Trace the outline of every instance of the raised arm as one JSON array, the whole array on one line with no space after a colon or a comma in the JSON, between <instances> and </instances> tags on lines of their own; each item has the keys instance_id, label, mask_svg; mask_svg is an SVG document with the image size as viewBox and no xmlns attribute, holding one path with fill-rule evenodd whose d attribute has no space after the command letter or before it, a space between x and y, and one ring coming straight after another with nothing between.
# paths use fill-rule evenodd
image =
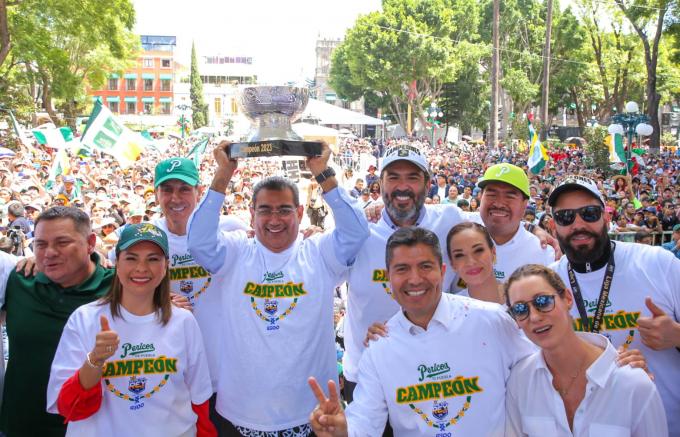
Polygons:
<instances>
[{"instance_id":1,"label":"raised arm","mask_svg":"<svg viewBox=\"0 0 680 437\"><path fill-rule=\"evenodd\" d=\"M188 229L188 248L195 261L212 273L217 272L224 264L226 253L226 248L219 238L221 234L219 230L219 219L227 188L232 176L238 165L237 161L229 158L227 152L230 143L224 140L214 149L213 154L218 165L209 190L190 219Z\"/></svg>"}]
</instances>

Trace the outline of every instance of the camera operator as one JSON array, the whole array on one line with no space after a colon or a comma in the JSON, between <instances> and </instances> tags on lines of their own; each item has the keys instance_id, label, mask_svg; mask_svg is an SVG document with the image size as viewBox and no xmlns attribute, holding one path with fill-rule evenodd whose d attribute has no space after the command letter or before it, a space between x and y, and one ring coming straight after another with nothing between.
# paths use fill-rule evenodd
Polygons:
<instances>
[{"instance_id":1,"label":"camera operator","mask_svg":"<svg viewBox=\"0 0 680 437\"><path fill-rule=\"evenodd\" d=\"M23 234L28 238L32 238L32 228L29 222L25 217L26 213L23 204L17 201L8 204L8 219L9 223L8 228L8 233L10 229L20 229Z\"/></svg>"}]
</instances>

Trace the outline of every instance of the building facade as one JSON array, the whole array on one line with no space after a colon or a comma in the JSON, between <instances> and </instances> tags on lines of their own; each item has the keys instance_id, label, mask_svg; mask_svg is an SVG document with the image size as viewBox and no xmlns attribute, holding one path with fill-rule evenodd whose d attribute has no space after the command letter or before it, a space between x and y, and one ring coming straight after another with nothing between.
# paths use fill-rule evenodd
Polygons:
<instances>
[{"instance_id":1,"label":"building facade","mask_svg":"<svg viewBox=\"0 0 680 437\"><path fill-rule=\"evenodd\" d=\"M363 113L364 111L363 99L358 101L350 102L340 99L335 91L328 82L331 68L333 51L342 43L342 39L318 39L316 43L316 54L315 85L312 91L313 97L320 101L328 103L333 105Z\"/></svg>"},{"instance_id":2,"label":"building facade","mask_svg":"<svg viewBox=\"0 0 680 437\"><path fill-rule=\"evenodd\" d=\"M89 94L95 101L98 97L113 113L118 114L123 122L134 125L147 126L151 124L166 125L174 121L175 104L174 99L175 70L176 66L174 57L176 45L176 36L141 35L142 50L134 67L120 74L116 73L111 74L104 89L90 90Z\"/></svg>"}]
</instances>

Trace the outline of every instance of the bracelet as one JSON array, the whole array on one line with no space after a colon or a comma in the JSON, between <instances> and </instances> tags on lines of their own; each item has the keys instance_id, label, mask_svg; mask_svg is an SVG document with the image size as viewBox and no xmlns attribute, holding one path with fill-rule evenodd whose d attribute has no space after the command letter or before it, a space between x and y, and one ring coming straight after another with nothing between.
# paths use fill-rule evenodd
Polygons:
<instances>
[{"instance_id":1,"label":"bracelet","mask_svg":"<svg viewBox=\"0 0 680 437\"><path fill-rule=\"evenodd\" d=\"M94 369L98 369L101 370L103 366L104 365L99 365L99 366L93 363L90 356L92 352L88 352L86 356L86 362L88 366Z\"/></svg>"}]
</instances>

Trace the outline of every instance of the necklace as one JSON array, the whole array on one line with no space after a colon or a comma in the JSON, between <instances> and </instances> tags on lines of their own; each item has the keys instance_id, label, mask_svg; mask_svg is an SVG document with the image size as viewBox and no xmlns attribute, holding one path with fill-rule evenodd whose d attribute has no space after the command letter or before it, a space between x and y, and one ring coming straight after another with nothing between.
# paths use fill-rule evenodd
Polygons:
<instances>
[{"instance_id":1,"label":"necklace","mask_svg":"<svg viewBox=\"0 0 680 437\"><path fill-rule=\"evenodd\" d=\"M574 383L576 379L582 371L582 367L585 361L586 356L584 355L578 368L574 374L569 376L570 380L569 384L564 388L560 388L560 387L555 380L553 377L553 386L558 392L563 397L567 396Z\"/></svg>"}]
</instances>

